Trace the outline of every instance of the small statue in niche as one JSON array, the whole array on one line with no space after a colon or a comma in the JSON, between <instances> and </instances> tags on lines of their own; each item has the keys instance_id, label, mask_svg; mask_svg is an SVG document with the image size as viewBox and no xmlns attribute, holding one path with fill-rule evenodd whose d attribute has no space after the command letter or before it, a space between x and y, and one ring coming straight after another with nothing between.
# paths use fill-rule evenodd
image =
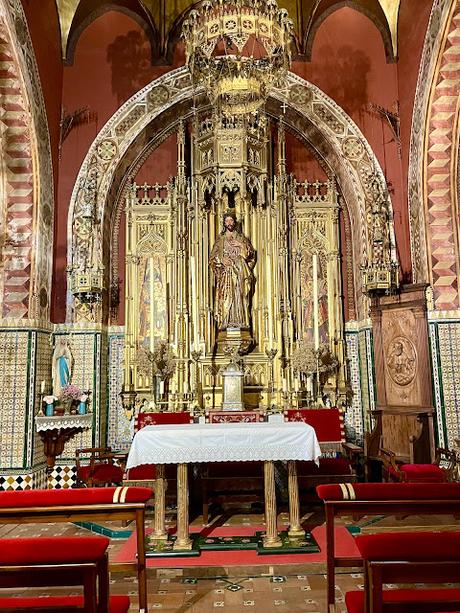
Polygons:
<instances>
[{"instance_id":1,"label":"small statue in niche","mask_svg":"<svg viewBox=\"0 0 460 613\"><path fill-rule=\"evenodd\" d=\"M70 384L72 372L73 360L72 354L66 337L61 336L57 339L52 358L52 371L53 393L58 399L61 395L63 387Z\"/></svg>"},{"instance_id":2,"label":"small statue in niche","mask_svg":"<svg viewBox=\"0 0 460 613\"><path fill-rule=\"evenodd\" d=\"M248 329L250 325L250 304L254 283L253 269L256 262L256 254L250 240L238 231L236 216L233 211L228 211L224 214L223 223L223 229L213 247L210 258L210 264L216 279L216 291L214 315L220 331L229 328L239 328Z\"/></svg>"}]
</instances>

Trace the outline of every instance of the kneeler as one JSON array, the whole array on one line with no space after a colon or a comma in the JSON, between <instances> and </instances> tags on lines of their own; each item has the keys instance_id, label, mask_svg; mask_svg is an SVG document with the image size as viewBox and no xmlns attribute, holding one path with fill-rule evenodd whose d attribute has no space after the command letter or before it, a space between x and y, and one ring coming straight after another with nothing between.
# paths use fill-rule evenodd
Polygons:
<instances>
[{"instance_id":1,"label":"kneeler","mask_svg":"<svg viewBox=\"0 0 460 613\"><path fill-rule=\"evenodd\" d=\"M51 588L63 586L83 586L83 596L76 596L4 597L0 597L0 611L58 611L62 613L67 610L82 611L89 613L122 613L128 611L130 599L126 596L116 596L109 598L109 583L107 549L110 540L105 537L38 537L27 538L0 539L0 587L12 589L27 587L44 587Z\"/></svg>"},{"instance_id":2,"label":"kneeler","mask_svg":"<svg viewBox=\"0 0 460 613\"><path fill-rule=\"evenodd\" d=\"M364 561L364 575L365 591L357 591L347 592L345 598L348 613L432 613L458 610L460 603L460 587L445 587L446 583L458 583L460 576L460 532L403 532L363 535L356 538L356 544ZM394 584L412 584L417 584L412 588L407 586L394 590ZM419 583L439 584L435 587L422 587ZM393 584L392 589L385 589L385 584Z\"/></svg>"}]
</instances>

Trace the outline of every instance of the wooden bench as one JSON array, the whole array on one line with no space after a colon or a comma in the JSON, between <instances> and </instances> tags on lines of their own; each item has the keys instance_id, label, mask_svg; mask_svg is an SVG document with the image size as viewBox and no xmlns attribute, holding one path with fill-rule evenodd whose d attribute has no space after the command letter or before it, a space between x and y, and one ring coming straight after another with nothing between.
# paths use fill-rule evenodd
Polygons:
<instances>
[{"instance_id":1,"label":"wooden bench","mask_svg":"<svg viewBox=\"0 0 460 613\"><path fill-rule=\"evenodd\" d=\"M138 558L136 563L138 576L139 606L141 611L147 611L146 569L145 556L145 504L152 494L151 489L142 487L113 487L109 488L8 491L0 492L0 524L9 524L94 521L115 520L135 520ZM116 570L117 564L111 567Z\"/></svg>"},{"instance_id":2,"label":"wooden bench","mask_svg":"<svg viewBox=\"0 0 460 613\"><path fill-rule=\"evenodd\" d=\"M444 585L448 582L458 583L460 575L460 532L398 532L391 533L364 535L356 538L356 543L364 562L364 572L365 590L347 592L345 598L348 613L376 613L404 611L406 613L432 613L456 610L460 605L460 588ZM394 585L417 583L415 587L400 587L395 590ZM385 584L393 584L391 589L385 589ZM421 586L420 583L428 583L430 587Z\"/></svg>"},{"instance_id":3,"label":"wooden bench","mask_svg":"<svg viewBox=\"0 0 460 613\"><path fill-rule=\"evenodd\" d=\"M109 582L107 549L110 542L108 538L100 536L78 536L74 537L44 537L8 538L0 539L0 587L5 588L81 586L83 594L76 609L88 613L104 613L110 610L127 611L129 607L129 598L116 596L109 598ZM58 596L50 600L46 594L38 597L28 597L24 603L16 597L5 597L0 594L0 610L11 611L50 610L61 610L76 604L72 599L69 603L67 596Z\"/></svg>"},{"instance_id":4,"label":"wooden bench","mask_svg":"<svg viewBox=\"0 0 460 613\"><path fill-rule=\"evenodd\" d=\"M421 484L409 483L351 483L349 484L333 484L321 485L317 487L318 496L324 501L326 520L327 576L327 601L330 608L335 604L335 567L345 567L362 566L362 561L355 558L337 556L335 550L334 528L336 517L356 515L425 515L451 515L460 513L460 483Z\"/></svg>"}]
</instances>

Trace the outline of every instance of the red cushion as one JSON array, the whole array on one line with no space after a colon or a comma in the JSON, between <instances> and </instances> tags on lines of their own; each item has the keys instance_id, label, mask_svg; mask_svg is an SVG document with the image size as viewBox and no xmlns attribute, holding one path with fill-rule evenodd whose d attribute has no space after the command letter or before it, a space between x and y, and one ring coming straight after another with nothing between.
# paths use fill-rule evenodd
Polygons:
<instances>
[{"instance_id":1,"label":"red cushion","mask_svg":"<svg viewBox=\"0 0 460 613\"><path fill-rule=\"evenodd\" d=\"M438 532L427 532L404 532L386 533L356 536L355 542L364 560L393 560L426 561L439 560L460 561L460 531Z\"/></svg>"},{"instance_id":2,"label":"red cushion","mask_svg":"<svg viewBox=\"0 0 460 613\"><path fill-rule=\"evenodd\" d=\"M107 537L101 536L97 537L48 537L26 538L1 538L0 543L0 565L11 565L75 563L91 562L100 559L104 556L110 541Z\"/></svg>"},{"instance_id":3,"label":"red cushion","mask_svg":"<svg viewBox=\"0 0 460 613\"><path fill-rule=\"evenodd\" d=\"M351 485L357 500L460 500L460 483L356 483ZM337 501L348 499L346 494L338 484L323 484L316 487L319 497L326 501Z\"/></svg>"},{"instance_id":4,"label":"red cushion","mask_svg":"<svg viewBox=\"0 0 460 613\"><path fill-rule=\"evenodd\" d=\"M455 603L460 602L460 589L455 588L427 589L415 589L406 588L402 589L389 589L383 591L383 599L385 603L401 603L401 608L392 606L391 613L417 613L417 608L420 608L420 604L437 603ZM364 613L365 591L354 591L346 592L345 601L348 613ZM414 606L410 607L411 602ZM439 611L443 610L440 607Z\"/></svg>"},{"instance_id":5,"label":"red cushion","mask_svg":"<svg viewBox=\"0 0 460 613\"><path fill-rule=\"evenodd\" d=\"M105 488L63 489L53 489L14 491L10 491L0 492L0 508L43 507L82 505L111 504L115 501L119 503L119 496L120 488L110 487ZM152 489L144 487L128 487L124 490L126 503L146 502L152 497Z\"/></svg>"},{"instance_id":6,"label":"red cushion","mask_svg":"<svg viewBox=\"0 0 460 613\"><path fill-rule=\"evenodd\" d=\"M307 475L351 475L352 473L351 467L349 461L344 458L320 458L318 467L314 461L296 461L298 476Z\"/></svg>"},{"instance_id":7,"label":"red cushion","mask_svg":"<svg viewBox=\"0 0 460 613\"><path fill-rule=\"evenodd\" d=\"M0 608L5 609L17 610L19 608L46 607L50 608L55 606L57 613L64 607L83 607L83 597L79 596L47 596L45 597L30 597L26 598L22 597L17 598L13 597L0 597ZM130 603L129 597L124 595L110 596L109 603L109 613L127 613L129 609Z\"/></svg>"},{"instance_id":8,"label":"red cushion","mask_svg":"<svg viewBox=\"0 0 460 613\"><path fill-rule=\"evenodd\" d=\"M132 480L149 480L156 479L156 465L152 464L144 464L146 465L141 465L128 469L127 474L127 479Z\"/></svg>"},{"instance_id":9,"label":"red cushion","mask_svg":"<svg viewBox=\"0 0 460 613\"><path fill-rule=\"evenodd\" d=\"M405 480L408 482L429 482L440 483L446 481L446 474L444 470L437 465L429 464L404 464L400 466L400 470L405 474Z\"/></svg>"},{"instance_id":10,"label":"red cushion","mask_svg":"<svg viewBox=\"0 0 460 613\"><path fill-rule=\"evenodd\" d=\"M345 436L342 416L338 408L333 408L329 409L291 409L284 412L286 421L302 421L310 425L314 428L317 438L320 443L335 442L345 442Z\"/></svg>"}]
</instances>

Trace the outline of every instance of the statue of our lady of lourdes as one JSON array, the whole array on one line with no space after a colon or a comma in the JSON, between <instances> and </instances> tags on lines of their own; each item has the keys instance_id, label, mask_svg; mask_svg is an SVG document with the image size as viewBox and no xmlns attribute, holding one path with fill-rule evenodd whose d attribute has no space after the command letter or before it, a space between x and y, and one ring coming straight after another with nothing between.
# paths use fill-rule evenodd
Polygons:
<instances>
[{"instance_id":1,"label":"statue of our lady of lourdes","mask_svg":"<svg viewBox=\"0 0 460 613\"><path fill-rule=\"evenodd\" d=\"M72 366L73 358L67 339L64 337L59 337L55 345L52 360L52 371L53 393L55 397L59 398L62 392L62 388L66 385L70 383L72 372Z\"/></svg>"}]
</instances>

